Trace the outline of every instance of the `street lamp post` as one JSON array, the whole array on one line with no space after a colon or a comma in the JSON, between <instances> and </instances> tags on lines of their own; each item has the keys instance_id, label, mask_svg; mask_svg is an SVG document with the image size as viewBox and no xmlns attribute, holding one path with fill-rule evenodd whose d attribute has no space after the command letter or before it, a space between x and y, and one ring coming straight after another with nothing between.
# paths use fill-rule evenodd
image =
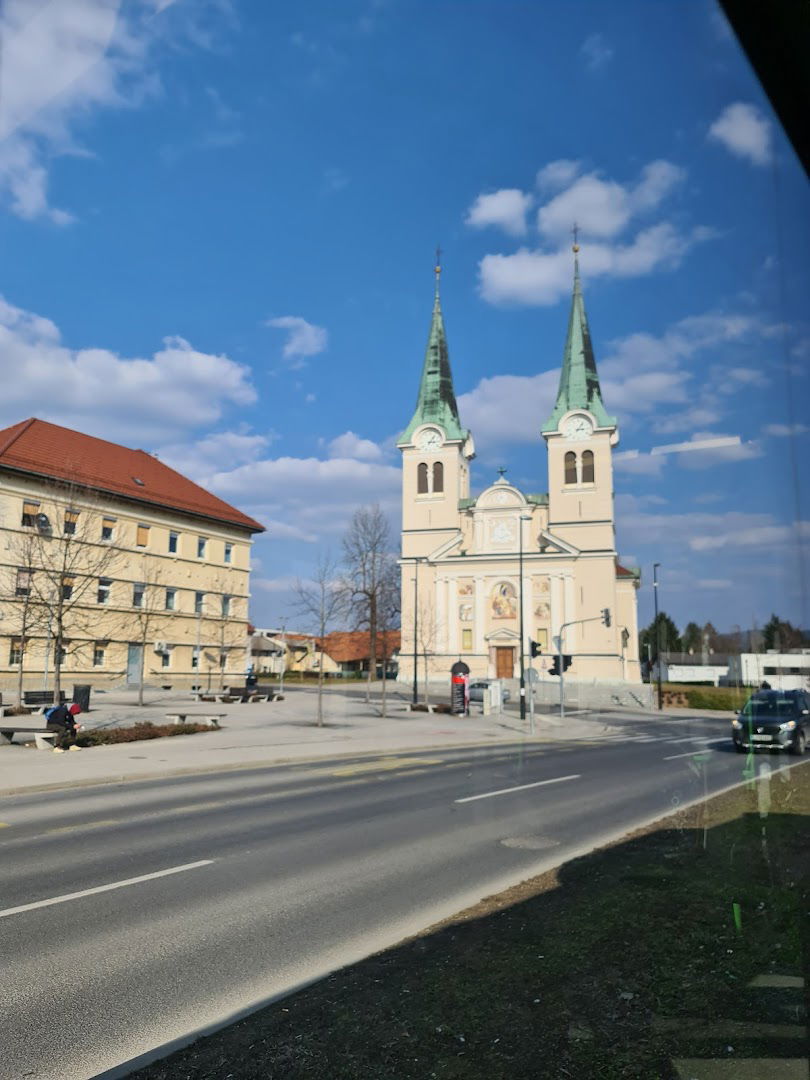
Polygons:
<instances>
[{"instance_id":1,"label":"street lamp post","mask_svg":"<svg viewBox=\"0 0 810 1080\"><path fill-rule=\"evenodd\" d=\"M659 619L658 578L658 569L661 564L657 562L653 564L653 575L655 626L656 642L656 659L657 671L656 675L657 689L657 703L659 712L662 708L661 658L661 631Z\"/></svg>"},{"instance_id":2,"label":"street lamp post","mask_svg":"<svg viewBox=\"0 0 810 1080\"><path fill-rule=\"evenodd\" d=\"M519 619L520 641L520 719L525 721L526 713L525 680L525 642L524 619L524 587L523 564L523 522L532 520L530 515L520 515L519 520L519 593L520 615Z\"/></svg>"}]
</instances>

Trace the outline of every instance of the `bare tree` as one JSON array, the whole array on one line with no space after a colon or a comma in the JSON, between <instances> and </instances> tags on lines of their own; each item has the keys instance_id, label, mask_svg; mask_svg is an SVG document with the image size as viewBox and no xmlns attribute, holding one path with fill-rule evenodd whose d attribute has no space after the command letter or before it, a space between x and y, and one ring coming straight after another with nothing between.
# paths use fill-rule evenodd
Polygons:
<instances>
[{"instance_id":1,"label":"bare tree","mask_svg":"<svg viewBox=\"0 0 810 1080\"><path fill-rule=\"evenodd\" d=\"M149 643L160 637L161 631L167 620L167 611L171 612L173 608L169 606L168 592L160 567L143 558L140 581L132 583L133 593L132 599L133 607L132 621L135 627L134 638L140 646L140 661L138 677L138 703L141 707L144 703L144 689L146 669L146 656Z\"/></svg>"},{"instance_id":2,"label":"bare tree","mask_svg":"<svg viewBox=\"0 0 810 1080\"><path fill-rule=\"evenodd\" d=\"M381 717L386 717L387 701L387 667L391 652L392 631L400 625L401 595L400 568L392 556L387 562L380 592L380 600L378 608L381 651L382 661ZM376 657L372 655L372 662L376 664Z\"/></svg>"},{"instance_id":3,"label":"bare tree","mask_svg":"<svg viewBox=\"0 0 810 1080\"><path fill-rule=\"evenodd\" d=\"M97 607L91 600L98 587L99 580L112 574L120 558L120 552L113 544L102 540L100 512L90 494L78 484L54 483L39 501L39 511L30 525L31 559L34 571L30 579L34 605L41 609L54 649L54 701L58 701L61 690L61 670L67 654L85 646L97 624Z\"/></svg>"},{"instance_id":4,"label":"bare tree","mask_svg":"<svg viewBox=\"0 0 810 1080\"><path fill-rule=\"evenodd\" d=\"M213 628L213 640L212 644L219 672L219 683L220 691L224 690L225 670L230 652L244 644L244 634L241 621L237 619L234 609L235 598L229 591L232 579L221 573L214 579L212 592L209 594L210 606L206 619Z\"/></svg>"},{"instance_id":5,"label":"bare tree","mask_svg":"<svg viewBox=\"0 0 810 1080\"><path fill-rule=\"evenodd\" d=\"M369 634L369 664L366 699L370 703L370 684L376 672L377 640L383 622L389 621L383 614L396 570L389 524L378 504L368 507L362 507L356 510L343 540L344 573L341 590L343 602L354 630L367 630Z\"/></svg>"},{"instance_id":6,"label":"bare tree","mask_svg":"<svg viewBox=\"0 0 810 1080\"><path fill-rule=\"evenodd\" d=\"M319 556L314 575L310 581L304 582L297 580L294 589L297 600L295 606L300 615L306 620L318 638L319 648L317 706L317 726L323 726L323 672L324 640L334 621L343 609L344 599L342 587L337 575L338 568L327 552Z\"/></svg>"},{"instance_id":7,"label":"bare tree","mask_svg":"<svg viewBox=\"0 0 810 1080\"><path fill-rule=\"evenodd\" d=\"M419 610L417 641L418 651L423 660L424 670L424 682L423 691L425 704L429 703L429 689L428 678L429 658L435 652L439 629L436 613L432 600L428 599L420 603Z\"/></svg>"},{"instance_id":8,"label":"bare tree","mask_svg":"<svg viewBox=\"0 0 810 1080\"><path fill-rule=\"evenodd\" d=\"M22 707L25 663L31 638L37 631L41 631L46 621L44 611L33 588L33 577L36 571L36 538L29 532L21 532L12 536L8 545L10 564L5 569L2 593L11 601L7 609L11 624L10 631L13 642L16 637L16 648L12 644L12 650L17 654L17 705Z\"/></svg>"}]
</instances>

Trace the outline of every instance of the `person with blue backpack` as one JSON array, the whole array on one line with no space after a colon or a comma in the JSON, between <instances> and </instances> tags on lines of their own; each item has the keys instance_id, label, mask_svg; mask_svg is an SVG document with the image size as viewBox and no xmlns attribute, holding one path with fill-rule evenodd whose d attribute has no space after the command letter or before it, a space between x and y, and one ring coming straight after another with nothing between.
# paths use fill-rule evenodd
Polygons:
<instances>
[{"instance_id":1,"label":"person with blue backpack","mask_svg":"<svg viewBox=\"0 0 810 1080\"><path fill-rule=\"evenodd\" d=\"M81 713L81 707L76 703L69 705L61 704L50 708L45 711L46 729L57 733L54 742L53 752L62 753L66 750L77 751L81 749L76 743L76 733L80 726L76 722L75 717Z\"/></svg>"}]
</instances>

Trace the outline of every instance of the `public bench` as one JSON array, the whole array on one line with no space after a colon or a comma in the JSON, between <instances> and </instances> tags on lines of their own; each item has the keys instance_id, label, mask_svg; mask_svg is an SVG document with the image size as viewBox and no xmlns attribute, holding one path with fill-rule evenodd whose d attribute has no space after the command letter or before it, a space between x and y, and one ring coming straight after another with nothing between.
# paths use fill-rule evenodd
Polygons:
<instances>
[{"instance_id":1,"label":"public bench","mask_svg":"<svg viewBox=\"0 0 810 1080\"><path fill-rule=\"evenodd\" d=\"M23 704L27 706L50 706L54 704L54 691L23 690ZM66 691L60 691L60 704L66 703Z\"/></svg>"},{"instance_id":2,"label":"public bench","mask_svg":"<svg viewBox=\"0 0 810 1080\"><path fill-rule=\"evenodd\" d=\"M17 723L15 718L3 718L3 725L0 729L0 734L7 743L11 744L15 733L33 734L37 750L52 749L55 738L60 733L55 730L49 730L41 724L33 726L25 723ZM9 725L8 721L12 722L13 726Z\"/></svg>"},{"instance_id":3,"label":"public bench","mask_svg":"<svg viewBox=\"0 0 810 1080\"><path fill-rule=\"evenodd\" d=\"M166 718L170 723L181 724L188 722L195 723L204 720L211 726L218 727L221 719L227 714L201 711L200 712L184 711L176 711L166 713Z\"/></svg>"}]
</instances>

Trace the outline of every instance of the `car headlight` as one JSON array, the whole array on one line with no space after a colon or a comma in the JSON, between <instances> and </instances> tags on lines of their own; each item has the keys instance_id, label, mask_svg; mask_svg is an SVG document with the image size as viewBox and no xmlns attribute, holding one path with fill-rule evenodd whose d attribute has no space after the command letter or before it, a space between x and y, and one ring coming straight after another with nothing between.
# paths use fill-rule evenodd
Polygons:
<instances>
[{"instance_id":1,"label":"car headlight","mask_svg":"<svg viewBox=\"0 0 810 1080\"><path fill-rule=\"evenodd\" d=\"M795 720L791 720L780 725L780 730L791 730L795 729L797 725Z\"/></svg>"},{"instance_id":2,"label":"car headlight","mask_svg":"<svg viewBox=\"0 0 810 1080\"><path fill-rule=\"evenodd\" d=\"M732 727L735 729L741 729L743 726L742 722L736 718L732 720Z\"/></svg>"}]
</instances>

